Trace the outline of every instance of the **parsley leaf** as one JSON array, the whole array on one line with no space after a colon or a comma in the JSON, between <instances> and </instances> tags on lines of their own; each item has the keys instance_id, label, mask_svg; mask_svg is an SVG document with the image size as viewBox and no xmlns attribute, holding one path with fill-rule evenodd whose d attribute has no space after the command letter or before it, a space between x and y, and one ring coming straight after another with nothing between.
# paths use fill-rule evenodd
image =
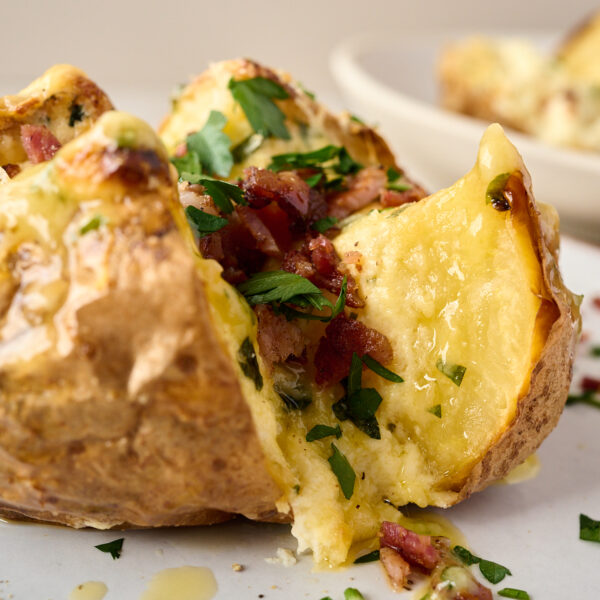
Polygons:
<instances>
[{"instance_id":1,"label":"parsley leaf","mask_svg":"<svg viewBox=\"0 0 600 600\"><path fill-rule=\"evenodd\" d=\"M593 346L590 350L590 355L594 357L600 357L600 346Z\"/></svg>"},{"instance_id":2,"label":"parsley leaf","mask_svg":"<svg viewBox=\"0 0 600 600\"><path fill-rule=\"evenodd\" d=\"M442 416L442 411L441 404L437 404L428 409L428 412L436 416L436 417L441 418Z\"/></svg>"},{"instance_id":3,"label":"parsley leaf","mask_svg":"<svg viewBox=\"0 0 600 600\"><path fill-rule=\"evenodd\" d=\"M346 499L350 499L353 494L356 476L356 475L352 467L344 455L338 449L332 442L331 445L332 454L328 459L329 464L339 483L343 494Z\"/></svg>"},{"instance_id":4,"label":"parsley leaf","mask_svg":"<svg viewBox=\"0 0 600 600\"><path fill-rule=\"evenodd\" d=\"M600 521L596 521L587 516L583 514L580 514L579 522L580 524L580 530L579 539L587 541L600 542Z\"/></svg>"},{"instance_id":5,"label":"parsley leaf","mask_svg":"<svg viewBox=\"0 0 600 600\"><path fill-rule=\"evenodd\" d=\"M199 178L197 182L201 184L205 189L206 193L211 196L216 206L224 213L229 214L234 211L232 201L242 205L247 204L242 190L235 185L223 181L207 178Z\"/></svg>"},{"instance_id":6,"label":"parsley leaf","mask_svg":"<svg viewBox=\"0 0 600 600\"><path fill-rule=\"evenodd\" d=\"M368 354L367 354L362 357L362 360L367 367L381 377L392 382L399 383L404 381L402 377L393 372L382 365Z\"/></svg>"},{"instance_id":7,"label":"parsley leaf","mask_svg":"<svg viewBox=\"0 0 600 600\"><path fill-rule=\"evenodd\" d=\"M320 172L305 179L305 183L311 188L315 187L321 180L323 177L323 173Z\"/></svg>"},{"instance_id":8,"label":"parsley leaf","mask_svg":"<svg viewBox=\"0 0 600 600\"><path fill-rule=\"evenodd\" d=\"M502 173L495 177L489 184L486 191L486 204L491 204L497 211L505 211L510 209L511 205L504 192L507 183L512 173Z\"/></svg>"},{"instance_id":9,"label":"parsley leaf","mask_svg":"<svg viewBox=\"0 0 600 600\"><path fill-rule=\"evenodd\" d=\"M306 435L306 441L311 442L325 438L331 436L335 436L337 440L341 437L342 433L339 423L336 427L331 427L326 425L318 424L313 427Z\"/></svg>"},{"instance_id":10,"label":"parsley leaf","mask_svg":"<svg viewBox=\"0 0 600 600\"><path fill-rule=\"evenodd\" d=\"M318 220L314 222L311 226L312 229L320 233L323 233L334 226L339 222L338 218L332 216L328 216Z\"/></svg>"},{"instance_id":11,"label":"parsley leaf","mask_svg":"<svg viewBox=\"0 0 600 600\"><path fill-rule=\"evenodd\" d=\"M586 390L586 391L579 395L569 395L566 402L566 405L582 404L586 404L592 406L596 408L600 408L600 400L596 399L594 392L590 390Z\"/></svg>"},{"instance_id":12,"label":"parsley leaf","mask_svg":"<svg viewBox=\"0 0 600 600\"><path fill-rule=\"evenodd\" d=\"M187 206L185 212L188 222L192 228L200 238L204 237L221 229L227 225L228 223L227 219L210 214L200 210L193 206Z\"/></svg>"},{"instance_id":13,"label":"parsley leaf","mask_svg":"<svg viewBox=\"0 0 600 600\"><path fill-rule=\"evenodd\" d=\"M399 181L403 178L403 173L397 170L393 167L389 167L387 170L387 178L388 182L386 186L388 189L400 192L407 191L413 187L408 183L403 183Z\"/></svg>"},{"instance_id":14,"label":"parsley leaf","mask_svg":"<svg viewBox=\"0 0 600 600\"><path fill-rule=\"evenodd\" d=\"M361 360L359 356L356 352L353 352L349 374L348 378L347 391L348 395L351 395L361 389L362 382L362 364Z\"/></svg>"},{"instance_id":15,"label":"parsley leaf","mask_svg":"<svg viewBox=\"0 0 600 600\"><path fill-rule=\"evenodd\" d=\"M315 101L316 97L316 95L312 92L306 89L304 85L300 82L297 82L298 86L304 93L307 96L312 100Z\"/></svg>"},{"instance_id":16,"label":"parsley leaf","mask_svg":"<svg viewBox=\"0 0 600 600\"><path fill-rule=\"evenodd\" d=\"M347 588L344 592L344 600L364 600L364 598L362 594L355 588Z\"/></svg>"},{"instance_id":17,"label":"parsley leaf","mask_svg":"<svg viewBox=\"0 0 600 600\"><path fill-rule=\"evenodd\" d=\"M361 388L340 400L332 405L332 409L336 417L341 421L349 419L357 428L370 437L374 439L381 439L380 429L376 418L375 413L382 401L380 394L373 388Z\"/></svg>"},{"instance_id":18,"label":"parsley leaf","mask_svg":"<svg viewBox=\"0 0 600 600\"><path fill-rule=\"evenodd\" d=\"M218 175L226 178L230 173L233 163L233 158L230 148L231 140L222 130L228 120L221 112L212 110L207 121L201 130L187 136L186 143L188 153L197 156L203 172Z\"/></svg>"},{"instance_id":19,"label":"parsley leaf","mask_svg":"<svg viewBox=\"0 0 600 600\"><path fill-rule=\"evenodd\" d=\"M362 169L363 165L353 160L345 148L341 146L338 157L339 164L333 168L339 174L346 175L355 173Z\"/></svg>"},{"instance_id":20,"label":"parsley leaf","mask_svg":"<svg viewBox=\"0 0 600 600\"><path fill-rule=\"evenodd\" d=\"M474 555L467 549L458 545L453 547L452 551L454 555L458 557L465 565L469 566L480 562L480 558Z\"/></svg>"},{"instance_id":21,"label":"parsley leaf","mask_svg":"<svg viewBox=\"0 0 600 600\"><path fill-rule=\"evenodd\" d=\"M272 162L268 167L271 171L278 172L284 170L300 169L305 168L315 168L320 166L329 161L338 157L342 147L332 145L328 145L314 151L304 153L294 152L275 155L271 157Z\"/></svg>"},{"instance_id":22,"label":"parsley leaf","mask_svg":"<svg viewBox=\"0 0 600 600\"><path fill-rule=\"evenodd\" d=\"M512 588L504 588L497 592L499 596L519 600L530 600L530 596L526 591L518 589Z\"/></svg>"},{"instance_id":23,"label":"parsley leaf","mask_svg":"<svg viewBox=\"0 0 600 600\"><path fill-rule=\"evenodd\" d=\"M276 384L274 387L275 390L282 400L287 408L291 410L302 410L309 406L312 402L312 397L307 394L297 393L295 394L283 389Z\"/></svg>"},{"instance_id":24,"label":"parsley leaf","mask_svg":"<svg viewBox=\"0 0 600 600\"><path fill-rule=\"evenodd\" d=\"M260 391L263 386L263 379L259 367L255 350L248 336L246 337L242 343L238 351L238 363L244 375L253 381L257 390Z\"/></svg>"},{"instance_id":25,"label":"parsley leaf","mask_svg":"<svg viewBox=\"0 0 600 600\"><path fill-rule=\"evenodd\" d=\"M508 575L512 575L511 571L507 568L494 562L481 559L479 563L479 568L482 575L491 583L496 584L503 580Z\"/></svg>"},{"instance_id":26,"label":"parsley leaf","mask_svg":"<svg viewBox=\"0 0 600 600\"><path fill-rule=\"evenodd\" d=\"M357 116L353 114L350 115L350 120L362 125L366 125L364 121Z\"/></svg>"},{"instance_id":27,"label":"parsley leaf","mask_svg":"<svg viewBox=\"0 0 600 600\"><path fill-rule=\"evenodd\" d=\"M466 367L456 364L449 363L445 363L439 358L436 364L436 368L442 373L448 377L453 383L459 387L461 385L464 375L466 371Z\"/></svg>"},{"instance_id":28,"label":"parsley leaf","mask_svg":"<svg viewBox=\"0 0 600 600\"><path fill-rule=\"evenodd\" d=\"M109 553L113 559L119 559L121 554L124 538L120 538L109 542L94 546L99 550L106 553Z\"/></svg>"},{"instance_id":29,"label":"parsley leaf","mask_svg":"<svg viewBox=\"0 0 600 600\"><path fill-rule=\"evenodd\" d=\"M255 132L265 137L272 136L283 139L290 139L290 135L285 123L285 115L278 106L274 103L273 99L285 99L290 96L285 89L277 83L269 79L260 77L237 81L230 79L228 86L234 99L241 107Z\"/></svg>"},{"instance_id":30,"label":"parsley leaf","mask_svg":"<svg viewBox=\"0 0 600 600\"><path fill-rule=\"evenodd\" d=\"M262 146L265 139L262 135L254 133L248 137L235 147L231 151L235 163L240 163L246 159Z\"/></svg>"},{"instance_id":31,"label":"parsley leaf","mask_svg":"<svg viewBox=\"0 0 600 600\"><path fill-rule=\"evenodd\" d=\"M101 227L105 222L105 218L101 215L97 215L90 219L86 224L81 227L79 231L80 235L84 235L89 232L97 229Z\"/></svg>"},{"instance_id":32,"label":"parsley leaf","mask_svg":"<svg viewBox=\"0 0 600 600\"><path fill-rule=\"evenodd\" d=\"M380 559L380 550L375 550L359 557L354 561L354 564L361 564L376 561Z\"/></svg>"},{"instance_id":33,"label":"parsley leaf","mask_svg":"<svg viewBox=\"0 0 600 600\"><path fill-rule=\"evenodd\" d=\"M83 120L85 114L82 105L76 103L72 103L70 109L69 123L69 127L74 127L75 123Z\"/></svg>"}]
</instances>

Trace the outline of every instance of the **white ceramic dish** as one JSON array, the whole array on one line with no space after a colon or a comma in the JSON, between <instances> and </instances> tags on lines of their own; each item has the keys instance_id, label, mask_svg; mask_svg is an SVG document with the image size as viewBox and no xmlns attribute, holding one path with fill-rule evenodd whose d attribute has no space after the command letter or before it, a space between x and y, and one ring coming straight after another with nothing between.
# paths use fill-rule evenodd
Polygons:
<instances>
[{"instance_id":1,"label":"white ceramic dish","mask_svg":"<svg viewBox=\"0 0 600 600\"><path fill-rule=\"evenodd\" d=\"M335 572L312 572L311 556L301 556L294 567L266 563L264 558L273 557L279 547L296 548L288 526L253 523L241 520L213 527L135 531L127 532L80 530L41 525L0 522L0 597L4 600L67 600L71 591L82 582L101 581L109 588L104 600L140 600L152 576L163 569L191 565L211 568L218 584L217 599L318 600L326 596L342 600L344 588L355 587L363 593L366 600L411 599L411 593L395 595L390 589L378 564L360 565ZM600 544L578 540L580 512L600 520L600 410L585 406L567 407L559 425L540 449L541 471L537 478L519 484L494 486L443 512L463 533L476 553L509 567L514 575L492 589L508 586L528 590L533 600L596 599L600 592ZM560 262L567 283L574 291L587 295L583 305L584 327L589 341L581 345L574 378L576 385L584 373L600 378L600 359L588 357L590 345L600 345L600 310L593 307L592 297L600 297L600 249L565 238ZM123 556L116 561L93 546L124 536ZM208 600L210 596L196 595L186 596L172 589L166 596L152 596L152 600ZM244 565L244 571L232 571L232 563ZM79 596L80 600L100 600L101 596Z\"/></svg>"},{"instance_id":2,"label":"white ceramic dish","mask_svg":"<svg viewBox=\"0 0 600 600\"><path fill-rule=\"evenodd\" d=\"M400 162L410 174L419 179L431 190L447 187L462 176L473 164L479 139L486 125L483 121L449 112L437 106L436 62L443 45L452 39L464 37L468 32L451 34L397 33L393 35L372 34L357 36L338 46L331 56L331 70L350 108L359 115L368 115L370 120L376 122L397 153ZM560 213L564 229L576 235L600 241L600 155L546 145L529 136L509 130L509 135L522 154L531 173L537 199L554 205ZM556 36L516 34L519 38L525 36L546 47L551 46Z\"/></svg>"}]
</instances>

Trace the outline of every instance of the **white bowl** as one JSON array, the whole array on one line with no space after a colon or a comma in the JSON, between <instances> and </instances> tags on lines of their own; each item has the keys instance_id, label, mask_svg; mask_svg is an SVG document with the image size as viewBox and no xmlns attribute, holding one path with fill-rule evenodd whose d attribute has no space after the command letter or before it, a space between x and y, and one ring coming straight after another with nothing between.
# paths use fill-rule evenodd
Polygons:
<instances>
[{"instance_id":1,"label":"white bowl","mask_svg":"<svg viewBox=\"0 0 600 600\"><path fill-rule=\"evenodd\" d=\"M450 185L470 169L475 160L479 140L487 124L483 121L446 111L437 105L436 63L443 45L458 35L414 33L390 36L381 34L362 34L341 44L333 51L330 63L333 76L340 87L348 105L357 114L377 123L396 152L399 162L409 174L433 191ZM560 213L563 231L600 242L600 154L550 146L529 136L508 129L508 134L523 156L532 176L534 191L538 200L554 205ZM551 36L530 36L537 44L548 45Z\"/></svg>"}]
</instances>

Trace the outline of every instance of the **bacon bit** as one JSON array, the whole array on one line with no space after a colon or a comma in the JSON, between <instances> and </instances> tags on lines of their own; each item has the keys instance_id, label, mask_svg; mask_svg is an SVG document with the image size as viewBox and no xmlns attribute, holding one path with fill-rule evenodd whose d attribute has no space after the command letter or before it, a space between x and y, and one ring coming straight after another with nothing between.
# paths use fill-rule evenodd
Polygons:
<instances>
[{"instance_id":1,"label":"bacon bit","mask_svg":"<svg viewBox=\"0 0 600 600\"><path fill-rule=\"evenodd\" d=\"M582 391L600 392L600 379L595 378L587 376L584 376L581 382Z\"/></svg>"},{"instance_id":2,"label":"bacon bit","mask_svg":"<svg viewBox=\"0 0 600 600\"><path fill-rule=\"evenodd\" d=\"M292 244L292 234L290 230L290 220L286 213L274 202L263 208L256 211L262 221L266 226L275 240L279 248L283 251L289 250Z\"/></svg>"},{"instance_id":3,"label":"bacon bit","mask_svg":"<svg viewBox=\"0 0 600 600\"><path fill-rule=\"evenodd\" d=\"M355 351L360 357L367 353L384 365L390 363L393 358L393 350L389 341L383 334L373 329L369 328L359 321L350 319L341 313L329 323L325 331L325 337L321 337L315 356L315 364L317 371L315 381L320 385L338 382L349 374L352 355Z\"/></svg>"},{"instance_id":4,"label":"bacon bit","mask_svg":"<svg viewBox=\"0 0 600 600\"><path fill-rule=\"evenodd\" d=\"M433 546L431 536L420 535L395 523L384 521L381 526L380 533L380 543L382 548L391 548L399 552L404 559L413 565L421 567L429 571L433 570L437 566L440 561L440 552Z\"/></svg>"},{"instance_id":5,"label":"bacon bit","mask_svg":"<svg viewBox=\"0 0 600 600\"><path fill-rule=\"evenodd\" d=\"M383 207L397 207L409 203L413 203L421 199L426 196L425 190L419 186L414 184L411 188L405 191L399 192L401 191L385 189L381 194L380 202Z\"/></svg>"},{"instance_id":6,"label":"bacon bit","mask_svg":"<svg viewBox=\"0 0 600 600\"><path fill-rule=\"evenodd\" d=\"M309 215L311 196L311 189L296 173L289 171L275 173L269 170L250 167L243 172L245 177L241 184L242 189L244 190L246 199L251 208L262 208L275 201L295 223L299 221L306 221Z\"/></svg>"},{"instance_id":7,"label":"bacon bit","mask_svg":"<svg viewBox=\"0 0 600 600\"><path fill-rule=\"evenodd\" d=\"M392 549L387 547L380 548L380 560L386 574L391 585L395 591L400 591L406 584L411 568L410 566L399 553Z\"/></svg>"},{"instance_id":8,"label":"bacon bit","mask_svg":"<svg viewBox=\"0 0 600 600\"><path fill-rule=\"evenodd\" d=\"M21 126L20 131L22 144L30 162L35 164L46 161L51 159L60 148L61 144L47 127L39 125L31 125L27 124Z\"/></svg>"},{"instance_id":9,"label":"bacon bit","mask_svg":"<svg viewBox=\"0 0 600 600\"><path fill-rule=\"evenodd\" d=\"M187 153L187 144L186 142L182 142L175 148L174 155L175 157L180 158L186 155Z\"/></svg>"},{"instance_id":10,"label":"bacon bit","mask_svg":"<svg viewBox=\"0 0 600 600\"><path fill-rule=\"evenodd\" d=\"M596 308L600 310L600 297L594 297L592 300L592 305Z\"/></svg>"},{"instance_id":11,"label":"bacon bit","mask_svg":"<svg viewBox=\"0 0 600 600\"><path fill-rule=\"evenodd\" d=\"M308 237L300 251L290 251L284 258L281 269L303 276L319 287L324 288L335 294L339 294L342 287L344 275L340 269L340 261L331 240L321 233L315 237ZM346 275L347 279L347 296L346 301L349 306L356 308L365 306L358 293L358 287L355 281L350 275Z\"/></svg>"},{"instance_id":12,"label":"bacon bit","mask_svg":"<svg viewBox=\"0 0 600 600\"><path fill-rule=\"evenodd\" d=\"M269 363L269 368L272 368L273 363L285 361L291 357L301 357L304 352L307 340L298 326L281 315L275 315L271 308L265 305L258 305L254 308L258 321L258 343L262 357Z\"/></svg>"},{"instance_id":13,"label":"bacon bit","mask_svg":"<svg viewBox=\"0 0 600 600\"><path fill-rule=\"evenodd\" d=\"M331 200L329 206L329 215L339 218L343 218L376 200L384 189L387 182L387 175L383 169L376 167L366 167L360 171L353 177L348 179L348 189L335 195Z\"/></svg>"},{"instance_id":14,"label":"bacon bit","mask_svg":"<svg viewBox=\"0 0 600 600\"><path fill-rule=\"evenodd\" d=\"M4 170L10 178L13 178L20 173L21 169L19 165L10 163L7 164L3 165L2 164L2 169L5 169Z\"/></svg>"},{"instance_id":15,"label":"bacon bit","mask_svg":"<svg viewBox=\"0 0 600 600\"><path fill-rule=\"evenodd\" d=\"M270 231L260 218L256 211L246 206L237 206L235 210L240 219L241 223L245 226L256 241L258 250L269 256L279 258L283 255Z\"/></svg>"}]
</instances>

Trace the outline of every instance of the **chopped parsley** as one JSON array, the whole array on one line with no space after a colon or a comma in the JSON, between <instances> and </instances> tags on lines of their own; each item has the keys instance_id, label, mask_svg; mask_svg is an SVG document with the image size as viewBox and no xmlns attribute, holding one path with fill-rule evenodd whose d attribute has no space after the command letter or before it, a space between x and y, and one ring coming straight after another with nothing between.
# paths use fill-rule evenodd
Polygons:
<instances>
[{"instance_id":1,"label":"chopped parsley","mask_svg":"<svg viewBox=\"0 0 600 600\"><path fill-rule=\"evenodd\" d=\"M504 588L497 592L499 596L519 600L530 600L530 595L526 591L514 588Z\"/></svg>"},{"instance_id":2,"label":"chopped parsley","mask_svg":"<svg viewBox=\"0 0 600 600\"><path fill-rule=\"evenodd\" d=\"M315 173L317 174L311 176L306 179L305 178L305 183L311 188L315 187L322 179L323 177L323 173Z\"/></svg>"},{"instance_id":3,"label":"chopped parsley","mask_svg":"<svg viewBox=\"0 0 600 600\"><path fill-rule=\"evenodd\" d=\"M428 409L428 412L434 415L439 418L443 417L442 416L442 409L441 404L437 404Z\"/></svg>"},{"instance_id":4,"label":"chopped parsley","mask_svg":"<svg viewBox=\"0 0 600 600\"><path fill-rule=\"evenodd\" d=\"M304 93L307 96L312 100L315 101L316 99L316 94L312 92L305 88L305 87L301 82L297 82L298 86Z\"/></svg>"},{"instance_id":5,"label":"chopped parsley","mask_svg":"<svg viewBox=\"0 0 600 600\"><path fill-rule=\"evenodd\" d=\"M283 314L289 320L296 318L319 320L325 322L330 321L343 311L347 292L347 281L345 276L339 296L334 306L325 296L320 289L307 279L299 275L280 270L257 273L239 285L238 289L246 298L250 305L263 304L272 304L276 314ZM287 304L305 308L313 308L317 310L323 310L328 307L332 313L328 316L319 316L297 310Z\"/></svg>"},{"instance_id":6,"label":"chopped parsley","mask_svg":"<svg viewBox=\"0 0 600 600\"><path fill-rule=\"evenodd\" d=\"M353 494L356 477L356 475L352 467L344 455L338 449L333 442L331 445L332 455L327 459L333 472L337 478L343 494L346 499L350 499Z\"/></svg>"},{"instance_id":7,"label":"chopped parsley","mask_svg":"<svg viewBox=\"0 0 600 600\"><path fill-rule=\"evenodd\" d=\"M319 424L313 427L306 435L306 442L312 442L318 440L323 439L327 437L334 436L338 439L342 436L342 432L339 424L335 427Z\"/></svg>"},{"instance_id":8,"label":"chopped parsley","mask_svg":"<svg viewBox=\"0 0 600 600\"><path fill-rule=\"evenodd\" d=\"M192 183L198 183L202 174L215 175L225 177L229 175L234 162L233 156L230 150L231 140L222 130L228 120L221 112L212 110L202 129L187 136L186 140L187 154L182 157L176 157L171 159L178 171L181 178Z\"/></svg>"},{"instance_id":9,"label":"chopped parsley","mask_svg":"<svg viewBox=\"0 0 600 600\"><path fill-rule=\"evenodd\" d=\"M496 584L503 580L508 575L512 575L511 571L507 568L497 563L483 559L473 554L465 548L461 546L455 546L452 550L453 554L459 558L465 565L469 566L478 563L481 574L491 583Z\"/></svg>"},{"instance_id":10,"label":"chopped parsley","mask_svg":"<svg viewBox=\"0 0 600 600\"><path fill-rule=\"evenodd\" d=\"M282 100L289 97L288 92L280 85L270 79L259 77L255 78L237 81L232 78L229 82L228 87L235 101L239 104L255 132L265 137L271 136L283 139L290 139L290 135L285 123L285 115L272 99Z\"/></svg>"},{"instance_id":11,"label":"chopped parsley","mask_svg":"<svg viewBox=\"0 0 600 600\"><path fill-rule=\"evenodd\" d=\"M113 559L118 559L121 555L124 538L120 538L109 542L94 546L99 550L106 553L109 553Z\"/></svg>"},{"instance_id":12,"label":"chopped parsley","mask_svg":"<svg viewBox=\"0 0 600 600\"><path fill-rule=\"evenodd\" d=\"M445 363L442 359L438 359L436 364L436 368L443 374L449 378L456 386L460 387L461 384L466 371L466 367L456 364L449 363Z\"/></svg>"},{"instance_id":13,"label":"chopped parsley","mask_svg":"<svg viewBox=\"0 0 600 600\"><path fill-rule=\"evenodd\" d=\"M505 194L505 187L512 173L503 173L496 176L489 184L486 191L486 204L491 204L497 211L506 211L510 209L511 205Z\"/></svg>"},{"instance_id":14,"label":"chopped parsley","mask_svg":"<svg viewBox=\"0 0 600 600\"><path fill-rule=\"evenodd\" d=\"M192 228L193 231L201 238L211 234L225 227L228 223L227 219L207 213L192 206L187 206L185 212L188 222Z\"/></svg>"},{"instance_id":15,"label":"chopped parsley","mask_svg":"<svg viewBox=\"0 0 600 600\"><path fill-rule=\"evenodd\" d=\"M308 168L317 168L330 161L338 157L342 147L332 145L328 145L317 150L305 153L293 152L271 156L272 161L268 168L275 172L286 170Z\"/></svg>"},{"instance_id":16,"label":"chopped parsley","mask_svg":"<svg viewBox=\"0 0 600 600\"><path fill-rule=\"evenodd\" d=\"M246 138L246 139L232 149L232 155L235 163L239 163L245 160L259 148L263 143L265 139L262 135L254 133Z\"/></svg>"},{"instance_id":17,"label":"chopped parsley","mask_svg":"<svg viewBox=\"0 0 600 600\"><path fill-rule=\"evenodd\" d=\"M70 106L69 126L74 128L75 123L83 120L85 114L83 110L83 106L74 102Z\"/></svg>"},{"instance_id":18,"label":"chopped parsley","mask_svg":"<svg viewBox=\"0 0 600 600\"><path fill-rule=\"evenodd\" d=\"M372 371L381 377L392 382L399 383L404 381L402 377L393 372L382 365L368 354L367 354L362 357L363 363Z\"/></svg>"},{"instance_id":19,"label":"chopped parsley","mask_svg":"<svg viewBox=\"0 0 600 600\"><path fill-rule=\"evenodd\" d=\"M578 395L569 395L566 402L566 405L582 404L586 404L593 407L600 408L600 400L596 398L594 392L591 390L585 390L582 394Z\"/></svg>"},{"instance_id":20,"label":"chopped parsley","mask_svg":"<svg viewBox=\"0 0 600 600\"><path fill-rule=\"evenodd\" d=\"M362 594L355 588L347 588L344 592L344 600L364 600L364 598Z\"/></svg>"},{"instance_id":21,"label":"chopped parsley","mask_svg":"<svg viewBox=\"0 0 600 600\"><path fill-rule=\"evenodd\" d=\"M389 167L387 170L387 183L386 187L388 189L400 192L409 190L413 187L406 182L402 182L404 174L393 167Z\"/></svg>"},{"instance_id":22,"label":"chopped parsley","mask_svg":"<svg viewBox=\"0 0 600 600\"><path fill-rule=\"evenodd\" d=\"M97 215L92 218L84 225L79 230L80 235L84 235L89 232L95 230L99 229L105 222L105 218L101 215Z\"/></svg>"},{"instance_id":23,"label":"chopped parsley","mask_svg":"<svg viewBox=\"0 0 600 600\"><path fill-rule=\"evenodd\" d=\"M594 357L600 357L600 346L593 346L590 350L590 355Z\"/></svg>"},{"instance_id":24,"label":"chopped parsley","mask_svg":"<svg viewBox=\"0 0 600 600\"><path fill-rule=\"evenodd\" d=\"M302 410L309 406L312 402L312 398L310 395L299 390L292 392L286 389L286 391L276 384L274 387L275 390L289 410Z\"/></svg>"},{"instance_id":25,"label":"chopped parsley","mask_svg":"<svg viewBox=\"0 0 600 600\"><path fill-rule=\"evenodd\" d=\"M232 201L238 204L246 205L246 201L242 190L237 186L220 180L205 178L199 178L198 181L205 189L206 193L211 196L216 206L224 213L229 214L234 211Z\"/></svg>"},{"instance_id":26,"label":"chopped parsley","mask_svg":"<svg viewBox=\"0 0 600 600\"><path fill-rule=\"evenodd\" d=\"M324 233L331 228L335 226L339 222L338 218L332 216L328 216L318 220L314 222L311 226L312 229L320 233Z\"/></svg>"},{"instance_id":27,"label":"chopped parsley","mask_svg":"<svg viewBox=\"0 0 600 600\"><path fill-rule=\"evenodd\" d=\"M354 564L360 564L372 562L376 561L380 559L380 550L375 550L359 557L354 561Z\"/></svg>"},{"instance_id":28,"label":"chopped parsley","mask_svg":"<svg viewBox=\"0 0 600 600\"><path fill-rule=\"evenodd\" d=\"M238 363L244 375L253 381L257 390L260 391L263 386L263 379L258 364L256 353L253 345L248 336L246 337L242 343L238 351Z\"/></svg>"},{"instance_id":29,"label":"chopped parsley","mask_svg":"<svg viewBox=\"0 0 600 600\"><path fill-rule=\"evenodd\" d=\"M600 542L600 521L596 521L587 516L581 513L579 519L580 528L579 539L586 541Z\"/></svg>"},{"instance_id":30,"label":"chopped parsley","mask_svg":"<svg viewBox=\"0 0 600 600\"><path fill-rule=\"evenodd\" d=\"M366 125L364 121L357 116L353 114L350 115L350 120L357 123L361 125Z\"/></svg>"}]
</instances>

